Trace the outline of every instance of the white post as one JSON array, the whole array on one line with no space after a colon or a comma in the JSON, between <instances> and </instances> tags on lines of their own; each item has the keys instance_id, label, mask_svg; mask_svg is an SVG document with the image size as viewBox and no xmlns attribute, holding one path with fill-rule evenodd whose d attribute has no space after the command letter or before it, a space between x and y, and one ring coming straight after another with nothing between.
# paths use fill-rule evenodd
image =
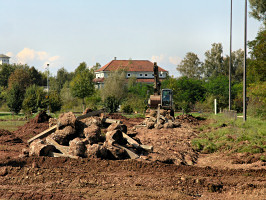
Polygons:
<instances>
[{"instance_id":1,"label":"white post","mask_svg":"<svg viewBox=\"0 0 266 200\"><path fill-rule=\"evenodd\" d=\"M214 107L215 115L217 115L217 101L218 100L214 99Z\"/></svg>"}]
</instances>

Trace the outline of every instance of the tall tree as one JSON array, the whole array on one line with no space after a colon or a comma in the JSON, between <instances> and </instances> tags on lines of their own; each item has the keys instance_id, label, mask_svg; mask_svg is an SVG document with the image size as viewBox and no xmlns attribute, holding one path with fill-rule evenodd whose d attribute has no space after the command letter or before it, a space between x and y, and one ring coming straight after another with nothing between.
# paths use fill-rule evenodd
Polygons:
<instances>
[{"instance_id":1,"label":"tall tree","mask_svg":"<svg viewBox=\"0 0 266 200\"><path fill-rule=\"evenodd\" d=\"M119 101L121 101L124 97L125 99L127 89L126 86L126 75L124 71L116 71L112 73L106 78L104 85L103 89L102 89L101 93L103 100L110 96L114 97Z\"/></svg>"},{"instance_id":2,"label":"tall tree","mask_svg":"<svg viewBox=\"0 0 266 200\"><path fill-rule=\"evenodd\" d=\"M84 62L79 65L79 66L75 71L75 75L74 77L70 83L70 87L72 95L75 97L82 99L83 109L84 111L85 109L85 97L88 97L93 94L95 88L94 85L93 81L94 75L93 71L87 68L87 66L85 62Z\"/></svg>"},{"instance_id":3,"label":"tall tree","mask_svg":"<svg viewBox=\"0 0 266 200\"><path fill-rule=\"evenodd\" d=\"M63 68L60 68L57 72L56 80L57 86L57 91L60 92L64 85L67 81L71 81L71 80L73 77L74 73L71 73L67 72L67 70L66 69L62 67Z\"/></svg>"},{"instance_id":4,"label":"tall tree","mask_svg":"<svg viewBox=\"0 0 266 200\"><path fill-rule=\"evenodd\" d=\"M250 52L251 56L248 69L248 77L249 81L253 82L256 81L265 81L266 79L266 33L266 29L264 28L259 31L256 38L252 41L248 42L248 45L251 50Z\"/></svg>"},{"instance_id":5,"label":"tall tree","mask_svg":"<svg viewBox=\"0 0 266 200\"><path fill-rule=\"evenodd\" d=\"M213 43L212 46L211 50L206 51L205 54L205 61L203 65L203 68L204 78L216 77L222 74L225 74L225 69L223 66L223 48L221 43Z\"/></svg>"},{"instance_id":6,"label":"tall tree","mask_svg":"<svg viewBox=\"0 0 266 200\"><path fill-rule=\"evenodd\" d=\"M2 65L0 65L0 86L7 87L8 87L8 81L9 77L14 71L15 70L15 66L14 65L4 64Z\"/></svg>"},{"instance_id":7,"label":"tall tree","mask_svg":"<svg viewBox=\"0 0 266 200\"><path fill-rule=\"evenodd\" d=\"M31 83L34 84L41 86L42 86L43 82L42 74L37 70L36 71L35 67L31 67L30 69L29 67L29 74Z\"/></svg>"},{"instance_id":8,"label":"tall tree","mask_svg":"<svg viewBox=\"0 0 266 200\"><path fill-rule=\"evenodd\" d=\"M256 19L261 21L265 21L263 22L266 23L266 1L264 0L249 0L251 9L252 11L249 13Z\"/></svg>"},{"instance_id":9,"label":"tall tree","mask_svg":"<svg viewBox=\"0 0 266 200\"><path fill-rule=\"evenodd\" d=\"M180 75L186 76L189 78L191 78L200 79L202 74L202 64L199 59L196 53L188 52L185 57L177 67L177 70L182 74Z\"/></svg>"},{"instance_id":10,"label":"tall tree","mask_svg":"<svg viewBox=\"0 0 266 200\"><path fill-rule=\"evenodd\" d=\"M234 81L238 82L242 81L243 77L243 71L244 55L244 51L241 49L240 49L236 51L233 51L231 55L232 55L232 62L231 73L232 81ZM225 66L229 66L229 61L230 57L227 55L224 59L225 72L227 76L229 73L229 68Z\"/></svg>"},{"instance_id":11,"label":"tall tree","mask_svg":"<svg viewBox=\"0 0 266 200\"><path fill-rule=\"evenodd\" d=\"M32 83L30 77L29 71L25 69L21 68L17 68L9 77L8 82L8 87L11 87L14 83L18 83L21 87L25 89Z\"/></svg>"},{"instance_id":12,"label":"tall tree","mask_svg":"<svg viewBox=\"0 0 266 200\"><path fill-rule=\"evenodd\" d=\"M16 82L12 84L12 85L9 89L7 95L7 104L10 110L16 114L18 114L19 113L22 107L22 103L24 98L24 93L25 91L23 87L19 85L20 84Z\"/></svg>"},{"instance_id":13,"label":"tall tree","mask_svg":"<svg viewBox=\"0 0 266 200\"><path fill-rule=\"evenodd\" d=\"M96 62L96 64L92 67L93 71L95 71L101 68L101 67L100 63Z\"/></svg>"}]
</instances>

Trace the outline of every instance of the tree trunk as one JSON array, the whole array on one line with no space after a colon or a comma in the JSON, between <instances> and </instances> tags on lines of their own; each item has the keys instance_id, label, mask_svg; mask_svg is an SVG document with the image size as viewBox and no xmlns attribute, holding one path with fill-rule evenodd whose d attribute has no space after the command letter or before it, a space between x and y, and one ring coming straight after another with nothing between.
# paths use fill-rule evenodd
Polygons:
<instances>
[{"instance_id":1,"label":"tree trunk","mask_svg":"<svg viewBox=\"0 0 266 200\"><path fill-rule=\"evenodd\" d=\"M82 101L83 109L83 113L85 109L85 101L83 97Z\"/></svg>"}]
</instances>

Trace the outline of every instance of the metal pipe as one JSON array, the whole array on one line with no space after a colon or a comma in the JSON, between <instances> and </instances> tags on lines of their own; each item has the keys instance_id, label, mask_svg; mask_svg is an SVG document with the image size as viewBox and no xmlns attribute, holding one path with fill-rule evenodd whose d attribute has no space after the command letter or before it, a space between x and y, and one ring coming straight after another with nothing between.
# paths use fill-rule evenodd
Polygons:
<instances>
[{"instance_id":1,"label":"metal pipe","mask_svg":"<svg viewBox=\"0 0 266 200\"><path fill-rule=\"evenodd\" d=\"M232 64L232 0L231 1L231 7L230 22L230 52L229 67L229 112L231 109L231 70L232 66L231 68Z\"/></svg>"},{"instance_id":2,"label":"metal pipe","mask_svg":"<svg viewBox=\"0 0 266 200\"><path fill-rule=\"evenodd\" d=\"M246 45L247 41L247 0L245 0L245 18L244 22L245 20L244 27L244 61L243 78L243 120L245 123L246 119L246 68L247 62L246 64L247 50L247 43Z\"/></svg>"}]
</instances>

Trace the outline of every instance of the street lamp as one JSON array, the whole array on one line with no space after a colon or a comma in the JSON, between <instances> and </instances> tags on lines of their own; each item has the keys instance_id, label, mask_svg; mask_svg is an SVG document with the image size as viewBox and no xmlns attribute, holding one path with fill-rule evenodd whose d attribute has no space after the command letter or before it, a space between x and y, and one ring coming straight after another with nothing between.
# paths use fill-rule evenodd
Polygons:
<instances>
[{"instance_id":1,"label":"street lamp","mask_svg":"<svg viewBox=\"0 0 266 200\"><path fill-rule=\"evenodd\" d=\"M247 98L246 97L246 65L247 49L247 43L246 45L247 41L247 0L245 0L245 11L244 28L244 58L243 75L243 120L245 123L246 119L246 104L247 106L246 102Z\"/></svg>"},{"instance_id":2,"label":"street lamp","mask_svg":"<svg viewBox=\"0 0 266 200\"><path fill-rule=\"evenodd\" d=\"M48 114L50 114L49 107L49 63L47 63L47 93L48 103L47 110Z\"/></svg>"},{"instance_id":3,"label":"street lamp","mask_svg":"<svg viewBox=\"0 0 266 200\"><path fill-rule=\"evenodd\" d=\"M231 70L232 66L231 68L232 64L232 0L231 1L231 7L230 22L230 52L229 67L229 112L231 109Z\"/></svg>"}]
</instances>

